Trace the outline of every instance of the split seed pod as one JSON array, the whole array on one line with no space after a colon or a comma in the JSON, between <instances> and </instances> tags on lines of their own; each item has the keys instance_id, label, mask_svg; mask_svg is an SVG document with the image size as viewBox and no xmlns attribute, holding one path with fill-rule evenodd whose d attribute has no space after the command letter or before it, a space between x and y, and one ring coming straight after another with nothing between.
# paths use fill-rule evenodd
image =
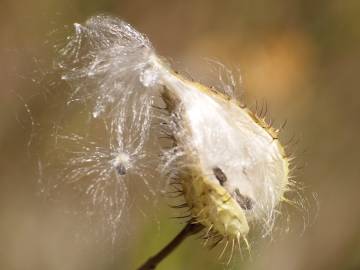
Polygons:
<instances>
[{"instance_id":1,"label":"split seed pod","mask_svg":"<svg viewBox=\"0 0 360 270\"><path fill-rule=\"evenodd\" d=\"M179 168L175 168L178 173L178 179L182 186L185 199L192 213L192 222L199 222L214 233L228 239L245 239L249 231L249 223L264 220L271 223L274 217L275 208L282 199L288 185L288 162L285 156L284 151L277 138L277 131L273 129L249 110L240 106L238 102L215 90L190 81L169 70L158 58L153 57L154 70L160 71L158 81L163 87L161 94L171 115L172 131L177 145L183 152L183 159Z\"/></svg>"},{"instance_id":2,"label":"split seed pod","mask_svg":"<svg viewBox=\"0 0 360 270\"><path fill-rule=\"evenodd\" d=\"M235 241L245 240L252 224L260 223L270 231L276 215L276 208L283 199L289 186L288 175L289 164L283 149L278 140L278 130L274 130L262 119L248 109L239 105L238 101L218 91L187 79L173 71L169 65L157 55L149 40L124 21L105 16L97 16L90 19L83 25L75 24L76 34L61 52L66 59L74 56L78 59L69 66L70 73L62 78L75 83L77 95L84 89L86 96L96 98L93 115L98 118L109 108L116 107L115 113L109 113L105 118L123 117L123 108L131 106L131 102L146 97L151 101L139 105L145 107L152 106L154 96L159 95L165 103L170 116L164 119L167 123L167 134L174 139L175 144L167 154L163 166L169 172L166 177L175 176L191 213L190 222L199 223L206 228L207 234ZM143 131L142 141L147 141L149 124ZM140 108L133 110L136 115L140 112L151 113L148 109ZM77 56L83 50L91 50L81 59ZM148 115L145 119L157 118L157 115ZM89 90L94 88L94 93L89 94ZM79 68L84 61L86 66Z\"/></svg>"}]
</instances>

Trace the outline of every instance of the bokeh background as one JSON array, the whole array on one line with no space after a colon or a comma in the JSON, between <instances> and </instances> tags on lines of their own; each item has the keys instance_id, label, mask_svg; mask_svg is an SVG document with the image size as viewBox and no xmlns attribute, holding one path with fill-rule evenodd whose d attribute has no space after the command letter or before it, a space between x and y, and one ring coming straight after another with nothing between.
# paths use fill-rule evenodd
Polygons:
<instances>
[{"instance_id":1,"label":"bokeh background","mask_svg":"<svg viewBox=\"0 0 360 270\"><path fill-rule=\"evenodd\" d=\"M149 37L160 54L190 67L198 67L202 57L214 58L232 67L238 67L242 76L241 89L253 100L267 100L272 118L281 122L287 119L285 137L295 136L299 141L296 153L301 169L297 178L306 188L302 195L309 200L307 208L308 220L304 233L302 229L302 218L296 218L297 214L303 216L304 212L293 210L295 219L290 221L289 231L285 229L270 239L256 241L252 250L252 259L235 259L230 269L328 269L360 269L360 119L359 73L360 69L360 2L355 0L280 0L272 1L258 0L250 1L236 0L228 1L196 0L192 1L88 0L22 0L18 1L0 0L0 269L8 270L55 269L67 270L96 269L133 269L170 240L181 227L180 221L169 219L170 209L159 204L156 210L142 206L143 216L130 214L121 229L123 233L113 242L110 237L95 233L98 225L79 215L70 214L72 205L55 203L41 195L39 180L39 162L47 145L30 143L51 132L38 124L52 121L51 109L58 103L65 102L61 84L51 83L56 79L49 77L50 62L53 56L50 44L62 42L66 35L60 29L75 22L82 22L91 15L106 13L123 18ZM158 269L223 269L227 267L217 260L218 251L208 251L195 239L189 239L161 265Z\"/></svg>"}]
</instances>

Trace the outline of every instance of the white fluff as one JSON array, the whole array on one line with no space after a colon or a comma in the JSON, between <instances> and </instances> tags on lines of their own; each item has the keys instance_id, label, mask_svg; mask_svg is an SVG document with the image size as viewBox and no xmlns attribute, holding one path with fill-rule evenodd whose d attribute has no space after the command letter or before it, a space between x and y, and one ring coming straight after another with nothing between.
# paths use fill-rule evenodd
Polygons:
<instances>
[{"instance_id":1,"label":"white fluff","mask_svg":"<svg viewBox=\"0 0 360 270\"><path fill-rule=\"evenodd\" d=\"M152 119L161 117L150 110L155 95L165 87L177 96L184 111L184 117L189 128L186 132L173 128L172 132L183 132L183 142L200 161L201 165L214 182L218 183L212 169L218 167L226 174L227 180L223 186L234 198L238 197L236 190L253 201L253 207L245 211L248 221L266 221L266 227L271 228L275 208L282 198L288 183L288 165L278 141L274 138L252 118L247 110L239 107L235 101L225 99L204 89L201 85L189 81L175 74L167 64L157 56L148 39L126 23L118 19L104 16L97 16L89 19L84 25L75 24L75 32L67 45L60 51L61 57L57 64L64 72L63 78L73 87L72 101L78 99L91 103L93 118L103 117L111 122L113 132L123 131L115 135L118 141L131 134L131 130L124 131L124 127L129 125L129 121L135 126L139 136L137 152L145 151ZM170 149L164 164L168 166L182 154ZM112 164L121 162L126 163L130 161L123 156L117 156ZM143 156L153 157L153 153L145 152ZM131 117L126 114L130 111Z\"/></svg>"},{"instance_id":2,"label":"white fluff","mask_svg":"<svg viewBox=\"0 0 360 270\"><path fill-rule=\"evenodd\" d=\"M180 99L190 128L190 134L187 138L187 142L199 158L203 166L214 181L218 182L213 173L213 168L218 167L228 176L224 186L232 196L236 196L235 192L236 188L244 195L254 201L254 207L246 213L249 221L256 219L266 219L270 228L272 224L273 211L281 199L288 183L288 164L277 141L263 128L254 121L245 110L233 101L228 101L216 95L211 95L200 90L198 85L183 79L172 72L153 55L154 73L160 73L158 83L164 85Z\"/></svg>"}]
</instances>

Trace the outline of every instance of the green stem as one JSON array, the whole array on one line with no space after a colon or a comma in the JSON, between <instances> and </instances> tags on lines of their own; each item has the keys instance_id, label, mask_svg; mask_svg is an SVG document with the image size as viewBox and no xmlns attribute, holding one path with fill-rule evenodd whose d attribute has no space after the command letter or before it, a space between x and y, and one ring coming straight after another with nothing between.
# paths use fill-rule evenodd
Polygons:
<instances>
[{"instance_id":1,"label":"green stem","mask_svg":"<svg viewBox=\"0 0 360 270\"><path fill-rule=\"evenodd\" d=\"M148 259L144 264L137 269L138 270L152 270L156 268L158 264L176 249L187 237L197 233L201 231L204 227L200 224L196 223L196 224L189 222L180 232L176 237L161 250L156 254Z\"/></svg>"}]
</instances>

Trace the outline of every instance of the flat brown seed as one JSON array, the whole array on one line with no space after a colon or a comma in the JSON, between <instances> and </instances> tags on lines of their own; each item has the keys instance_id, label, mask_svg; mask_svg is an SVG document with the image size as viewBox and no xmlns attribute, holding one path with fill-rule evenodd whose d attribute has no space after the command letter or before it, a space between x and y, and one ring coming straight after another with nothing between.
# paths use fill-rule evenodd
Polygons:
<instances>
[{"instance_id":1,"label":"flat brown seed","mask_svg":"<svg viewBox=\"0 0 360 270\"><path fill-rule=\"evenodd\" d=\"M223 185L227 180L227 178L224 172L218 167L214 167L213 170L213 172L215 176L219 182L222 187Z\"/></svg>"},{"instance_id":2,"label":"flat brown seed","mask_svg":"<svg viewBox=\"0 0 360 270\"><path fill-rule=\"evenodd\" d=\"M120 164L115 167L115 168L118 174L121 175L125 175L126 173L126 169L124 165L122 164Z\"/></svg>"},{"instance_id":3,"label":"flat brown seed","mask_svg":"<svg viewBox=\"0 0 360 270\"><path fill-rule=\"evenodd\" d=\"M238 203L242 209L247 210L251 210L253 207L254 203L250 198L246 196L241 194L239 190L240 189L235 189L235 198Z\"/></svg>"}]
</instances>

